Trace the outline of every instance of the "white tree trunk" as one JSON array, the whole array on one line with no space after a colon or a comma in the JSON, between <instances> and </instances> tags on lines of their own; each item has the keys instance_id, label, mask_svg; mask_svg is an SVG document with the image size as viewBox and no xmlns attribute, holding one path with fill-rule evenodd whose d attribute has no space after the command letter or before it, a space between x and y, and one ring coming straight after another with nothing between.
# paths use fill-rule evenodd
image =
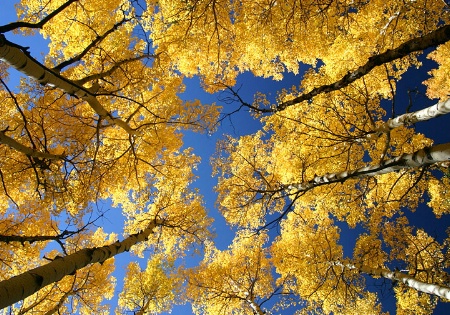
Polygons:
<instances>
[{"instance_id":1,"label":"white tree trunk","mask_svg":"<svg viewBox=\"0 0 450 315\"><path fill-rule=\"evenodd\" d=\"M418 122L425 121L435 118L442 115L450 113L450 99L447 99L446 101L435 104L431 106L415 112L409 113L404 114L396 117L385 122L381 125L372 133L367 137L370 138L381 133L385 133L392 129L405 125L410 125Z\"/></svg>"},{"instance_id":2,"label":"white tree trunk","mask_svg":"<svg viewBox=\"0 0 450 315\"><path fill-rule=\"evenodd\" d=\"M239 285L232 279L228 279L233 283L233 289L237 291L237 296L241 298L246 301L246 302L252 310L253 310L254 314L261 315L267 314L261 308L259 304L254 301L250 294L248 290L241 289Z\"/></svg>"},{"instance_id":3,"label":"white tree trunk","mask_svg":"<svg viewBox=\"0 0 450 315\"><path fill-rule=\"evenodd\" d=\"M124 129L128 134L134 134L135 132L127 123L119 118L115 117L102 106L93 93L84 87L80 86L49 69L33 58L22 48L19 46L7 41L4 35L0 33L0 59L24 74L36 80L43 85L49 85L61 89L70 95L73 95L86 101L97 114L111 124L117 125Z\"/></svg>"},{"instance_id":4,"label":"white tree trunk","mask_svg":"<svg viewBox=\"0 0 450 315\"><path fill-rule=\"evenodd\" d=\"M260 315L264 315L266 314L257 303L252 300L248 299L246 299L246 301L252 309L255 314Z\"/></svg>"},{"instance_id":5,"label":"white tree trunk","mask_svg":"<svg viewBox=\"0 0 450 315\"><path fill-rule=\"evenodd\" d=\"M369 166L353 170L346 171L318 176L307 182L297 183L291 184L286 187L289 189L294 189L298 191L306 191L315 187L330 183L342 182L351 178L359 178L384 174L404 169L421 167L441 162L450 161L450 143L445 143L422 149L410 154L405 154L385 161L381 164Z\"/></svg>"},{"instance_id":6,"label":"white tree trunk","mask_svg":"<svg viewBox=\"0 0 450 315\"><path fill-rule=\"evenodd\" d=\"M366 274L377 277L380 277L394 281L402 282L407 286L421 292L438 296L445 299L450 300L450 288L442 285L427 283L419 280L411 276L398 271L393 272L388 269L380 268L375 268L371 267L361 264L343 264L339 262L333 264L335 265L340 265L346 268L350 269L354 269Z\"/></svg>"},{"instance_id":7,"label":"white tree trunk","mask_svg":"<svg viewBox=\"0 0 450 315\"><path fill-rule=\"evenodd\" d=\"M100 247L86 248L64 257L58 257L49 263L8 279L0 282L0 309L4 308L24 299L38 291L43 287L61 280L64 276L73 274L78 270L86 266L97 262L101 263L110 258L125 251L129 251L132 246L147 239L155 227L162 223L155 220L144 230L136 234L131 235L122 241L118 241L110 245Z\"/></svg>"}]
</instances>

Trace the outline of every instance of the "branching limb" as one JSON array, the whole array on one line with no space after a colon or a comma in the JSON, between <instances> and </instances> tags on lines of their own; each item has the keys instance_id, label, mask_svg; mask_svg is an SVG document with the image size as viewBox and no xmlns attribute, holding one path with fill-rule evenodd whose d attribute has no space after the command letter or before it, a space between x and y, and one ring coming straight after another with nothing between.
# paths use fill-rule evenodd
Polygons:
<instances>
[{"instance_id":1,"label":"branching limb","mask_svg":"<svg viewBox=\"0 0 450 315\"><path fill-rule=\"evenodd\" d=\"M122 20L116 23L108 30L103 34L101 36L97 36L84 50L77 55L61 63L53 68L52 67L52 71L59 72L64 68L72 64L81 60L91 49L95 47L100 43L110 34L117 30L120 26L129 21L131 20L129 19L123 18Z\"/></svg>"},{"instance_id":2,"label":"branching limb","mask_svg":"<svg viewBox=\"0 0 450 315\"><path fill-rule=\"evenodd\" d=\"M424 50L430 47L434 47L438 45L443 44L450 40L450 25L445 25L424 36L414 38L402 44L394 49L385 51L384 53L370 57L366 63L355 70L349 72L339 80L331 84L319 86L313 89L309 92L303 94L288 101L282 102L278 104L273 108L259 108L249 104L246 104L248 107L259 112L266 113L271 113L281 111L291 106L307 100L311 100L314 96L339 90L347 86L358 79L368 74L373 69L378 66L388 63L406 56L412 53Z\"/></svg>"},{"instance_id":3,"label":"branching limb","mask_svg":"<svg viewBox=\"0 0 450 315\"><path fill-rule=\"evenodd\" d=\"M0 26L0 33L4 33L20 28L35 28L40 29L50 20L61 12L71 4L78 1L79 0L67 0L67 1L54 11L48 15L40 21L36 23L24 22L23 21L13 22L6 25Z\"/></svg>"}]
</instances>

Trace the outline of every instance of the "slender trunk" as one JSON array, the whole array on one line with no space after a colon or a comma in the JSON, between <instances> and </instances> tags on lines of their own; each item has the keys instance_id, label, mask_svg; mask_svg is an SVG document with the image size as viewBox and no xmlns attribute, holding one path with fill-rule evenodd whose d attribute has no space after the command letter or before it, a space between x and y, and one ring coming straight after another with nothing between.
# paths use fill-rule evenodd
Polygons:
<instances>
[{"instance_id":1,"label":"slender trunk","mask_svg":"<svg viewBox=\"0 0 450 315\"><path fill-rule=\"evenodd\" d=\"M361 264L343 264L338 262L334 265L340 265L346 268L350 269L354 269L366 274L377 277L380 277L394 281L397 281L403 283L407 286L421 292L438 296L445 299L450 300L450 288L442 285L427 283L419 280L414 277L404 273L397 271L392 271L388 269L382 268L375 268L371 267Z\"/></svg>"},{"instance_id":2,"label":"slender trunk","mask_svg":"<svg viewBox=\"0 0 450 315\"><path fill-rule=\"evenodd\" d=\"M255 302L253 300L247 299L246 301L252 309L255 314L260 315L265 315L266 313L266 312L262 310L260 306Z\"/></svg>"},{"instance_id":3,"label":"slender trunk","mask_svg":"<svg viewBox=\"0 0 450 315\"><path fill-rule=\"evenodd\" d=\"M0 60L4 61L22 73L36 80L43 85L47 84L62 90L70 95L73 95L86 101L97 114L103 119L107 121L111 124L119 126L125 130L128 134L134 134L135 132L127 123L119 118L115 117L102 106L93 93L84 87L80 86L49 69L39 62L30 56L28 52L22 47L8 41L3 34L0 34Z\"/></svg>"},{"instance_id":4,"label":"slender trunk","mask_svg":"<svg viewBox=\"0 0 450 315\"><path fill-rule=\"evenodd\" d=\"M122 241L118 241L110 245L100 247L86 248L64 257L58 257L48 264L41 266L0 282L0 309L4 308L28 297L48 285L61 280L64 276L73 274L78 270L86 266L97 262L101 263L110 258L125 251L129 251L132 246L146 240L156 226L160 225L160 221L153 221L146 229L136 234L131 235Z\"/></svg>"},{"instance_id":5,"label":"slender trunk","mask_svg":"<svg viewBox=\"0 0 450 315\"><path fill-rule=\"evenodd\" d=\"M144 315L146 312L150 304L151 299L148 299L145 303L143 307L138 310L140 311L135 312L134 315Z\"/></svg>"},{"instance_id":6,"label":"slender trunk","mask_svg":"<svg viewBox=\"0 0 450 315\"><path fill-rule=\"evenodd\" d=\"M384 174L404 169L421 167L426 166L440 162L450 161L450 143L445 143L426 148L421 149L411 154L406 154L387 160L380 164L342 172L323 175L324 176L317 176L308 182L296 183L284 187L290 189L295 189L299 191L306 191L315 187L331 183L343 182L351 178L359 178Z\"/></svg>"},{"instance_id":7,"label":"slender trunk","mask_svg":"<svg viewBox=\"0 0 450 315\"><path fill-rule=\"evenodd\" d=\"M442 115L450 113L450 99L447 99L446 101L438 103L424 109L410 113L407 113L396 117L385 122L381 125L372 133L368 136L369 138L380 133L383 133L395 128L405 125L410 125L418 122L425 121L438 117Z\"/></svg>"},{"instance_id":8,"label":"slender trunk","mask_svg":"<svg viewBox=\"0 0 450 315\"><path fill-rule=\"evenodd\" d=\"M249 291L245 289L245 290L240 288L240 284L239 286L233 279L230 279L233 285L233 289L240 293L236 296L245 301L253 311L254 313L255 314L262 315L266 314L261 308L259 304L255 302Z\"/></svg>"}]
</instances>

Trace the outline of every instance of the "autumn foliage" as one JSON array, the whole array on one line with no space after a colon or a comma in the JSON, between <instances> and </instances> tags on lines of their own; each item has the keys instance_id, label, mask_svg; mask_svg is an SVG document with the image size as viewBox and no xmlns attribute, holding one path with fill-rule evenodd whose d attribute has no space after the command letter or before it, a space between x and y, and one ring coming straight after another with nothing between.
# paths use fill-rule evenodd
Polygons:
<instances>
[{"instance_id":1,"label":"autumn foliage","mask_svg":"<svg viewBox=\"0 0 450 315\"><path fill-rule=\"evenodd\" d=\"M450 7L444 0L386 1L346 1L100 0L23 0L16 2L16 20L0 26L0 304L6 314L156 314L170 311L175 304L191 305L193 314L387 314L384 290L396 299L396 314L431 314L437 305L450 300L450 238L409 223L411 217L425 207L432 208L434 224L450 214L450 145L446 130L435 140L416 130L416 126L450 112ZM215 243L221 236L197 186L195 168L201 162L195 147L183 145L184 132L213 133L223 120L239 115L260 122L261 130L240 136L226 134L218 141L216 155L202 159L210 162L216 179L217 209L236 234L226 250ZM275 97L262 89L250 101L241 95L244 86L235 84L244 71L269 80L283 80L287 73L295 73L299 83L279 91ZM204 104L186 91L185 78L199 77L204 91L228 95L222 103ZM430 71L419 92L427 96L415 100L400 84L404 77ZM129 260L121 272L115 272L115 257L130 251ZM100 227L105 220L121 221L114 234ZM423 70L425 58L433 60L435 67ZM30 48L17 44L28 37Z\"/></svg>"}]
</instances>

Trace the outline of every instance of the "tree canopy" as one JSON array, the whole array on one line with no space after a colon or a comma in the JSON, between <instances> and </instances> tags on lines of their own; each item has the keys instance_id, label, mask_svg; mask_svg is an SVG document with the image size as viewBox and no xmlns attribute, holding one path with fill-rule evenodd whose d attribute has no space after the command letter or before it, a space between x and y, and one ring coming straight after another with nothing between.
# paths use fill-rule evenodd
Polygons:
<instances>
[{"instance_id":1,"label":"tree canopy","mask_svg":"<svg viewBox=\"0 0 450 315\"><path fill-rule=\"evenodd\" d=\"M419 130L426 120L434 122L450 112L450 6L443 0L388 1L292 0L223 1L219 0L19 0L15 5L17 19L0 27L0 307L13 314L162 314L181 304L190 305L194 314L385 314L394 311L385 305L386 294L394 298L397 314L429 314L450 300L450 237L409 222L426 206L433 210L428 220L437 226L450 214L450 141L444 128L434 139ZM214 156L198 156L201 143L188 147L183 143L186 132L213 134L224 121L239 116L260 123L259 131L219 136ZM208 209L197 184L205 175L195 171L201 161L210 161L216 181L217 209L235 234L228 248L217 246L223 232L215 227L213 209ZM261 89L250 99L243 92L249 85L237 83L241 74L251 72L253 76L284 82L293 73L298 83L276 92ZM203 91L220 95L217 103L206 104L202 99L193 99L185 79L199 77ZM100 226L103 219L116 221L123 218L115 231L106 231ZM130 251L130 261L119 271L115 259ZM410 75L422 78L420 88L406 84Z\"/></svg>"}]
</instances>

